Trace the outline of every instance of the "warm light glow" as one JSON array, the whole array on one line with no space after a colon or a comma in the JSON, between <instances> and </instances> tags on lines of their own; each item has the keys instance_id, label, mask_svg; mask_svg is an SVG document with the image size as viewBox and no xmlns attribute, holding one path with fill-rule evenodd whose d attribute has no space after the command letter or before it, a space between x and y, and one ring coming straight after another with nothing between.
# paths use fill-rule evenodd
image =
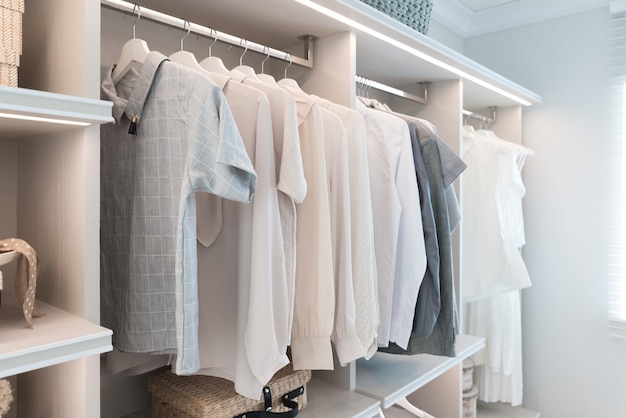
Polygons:
<instances>
[{"instance_id":1,"label":"warm light glow","mask_svg":"<svg viewBox=\"0 0 626 418\"><path fill-rule=\"evenodd\" d=\"M523 105L528 106L533 103L516 96L504 90L455 67L437 59L423 52L409 46L390 37L363 25L345 16L324 7L310 0L294 0L299 3L343 23L344 23L358 30L373 36L430 63L457 75L513 100Z\"/></svg>"},{"instance_id":2,"label":"warm light glow","mask_svg":"<svg viewBox=\"0 0 626 418\"><path fill-rule=\"evenodd\" d=\"M35 116L25 115L6 113L0 113L0 118L6 118L23 120L52 123L61 124L80 126L87 126L91 123L86 122L71 120L62 119L54 118L50 118Z\"/></svg>"}]
</instances>

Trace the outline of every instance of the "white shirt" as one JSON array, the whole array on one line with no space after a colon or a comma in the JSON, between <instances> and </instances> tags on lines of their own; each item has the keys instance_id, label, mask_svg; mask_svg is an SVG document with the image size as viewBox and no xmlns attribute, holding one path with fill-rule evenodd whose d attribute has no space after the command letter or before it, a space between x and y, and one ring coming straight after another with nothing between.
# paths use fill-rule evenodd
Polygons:
<instances>
[{"instance_id":1,"label":"white shirt","mask_svg":"<svg viewBox=\"0 0 626 418\"><path fill-rule=\"evenodd\" d=\"M330 216L325 152L323 119L320 106L309 96L298 88L290 87L285 79L277 82L296 99L299 124L300 143L307 187L307 194L303 202L297 206L297 225L296 240L298 255L296 262L296 288L291 345L293 365L295 370L310 369L333 369L333 359L330 338L333 330L335 297L334 292Z\"/></svg>"},{"instance_id":2,"label":"white shirt","mask_svg":"<svg viewBox=\"0 0 626 418\"><path fill-rule=\"evenodd\" d=\"M277 328L286 322L288 306L284 252L276 186L273 139L269 100L262 92L218 74L211 74L212 78L222 86L250 158L259 177L256 194L251 204L240 204L205 194L197 194L198 222L198 258L199 338L201 369L198 373L221 377L234 381L236 392L248 398L259 399L263 387L275 373L289 362L286 353L286 340L278 335Z\"/></svg>"},{"instance_id":3,"label":"white shirt","mask_svg":"<svg viewBox=\"0 0 626 418\"><path fill-rule=\"evenodd\" d=\"M339 362L343 366L365 355L365 351L357 335L356 326L356 312L353 285L351 242L351 229L347 139L345 129L341 120L338 116L326 109L322 109L327 169L330 208L335 292L335 313L333 333L331 338L335 346Z\"/></svg>"},{"instance_id":4,"label":"white shirt","mask_svg":"<svg viewBox=\"0 0 626 418\"><path fill-rule=\"evenodd\" d=\"M296 231L297 223L296 204L302 203L306 195L307 186L304 173L298 128L298 118L295 99L281 87L273 86L252 78L237 77L233 72L234 78L262 91L267 95L270 103L273 132L278 198L285 251L285 258L287 277L287 284L289 299L289 310L285 332L288 344L290 344L294 307L297 253L296 248Z\"/></svg>"},{"instance_id":5,"label":"white shirt","mask_svg":"<svg viewBox=\"0 0 626 418\"><path fill-rule=\"evenodd\" d=\"M359 112L344 106L338 105L326 100L320 99L320 104L339 116L345 126L348 143L348 162L350 206L352 271L355 305L355 319L357 335L365 351L364 357L368 359L378 350L376 341L379 322L376 261L374 246L374 229L372 209L372 203L365 128L365 121Z\"/></svg>"},{"instance_id":6,"label":"white shirt","mask_svg":"<svg viewBox=\"0 0 626 418\"><path fill-rule=\"evenodd\" d=\"M380 323L378 331L378 345L385 347L392 341L402 348L406 349L410 337L419 288L426 269L426 258L419 200L419 195L407 122L393 115L368 108L357 101L357 108L364 117L367 131L368 155L373 206L375 243L377 259L380 315Z\"/></svg>"}]
</instances>

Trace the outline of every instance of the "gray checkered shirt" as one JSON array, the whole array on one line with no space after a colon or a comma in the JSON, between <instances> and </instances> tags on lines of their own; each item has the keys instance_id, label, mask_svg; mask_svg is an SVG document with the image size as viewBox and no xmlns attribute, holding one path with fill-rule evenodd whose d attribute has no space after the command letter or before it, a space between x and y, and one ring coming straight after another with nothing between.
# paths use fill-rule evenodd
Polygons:
<instances>
[{"instance_id":1,"label":"gray checkered shirt","mask_svg":"<svg viewBox=\"0 0 626 418\"><path fill-rule=\"evenodd\" d=\"M199 369L197 330L198 320L196 233L196 210L194 192L202 191L240 202L249 202L255 193L257 178L221 89L206 76L169 61L160 53L151 51L139 72L132 69L114 86L109 71L102 84L103 99L112 101L116 123L101 127L101 323L114 331L114 344L121 351L134 353L177 354L176 372L189 375ZM135 117L137 121L137 136L128 134L130 121Z\"/></svg>"}]
</instances>

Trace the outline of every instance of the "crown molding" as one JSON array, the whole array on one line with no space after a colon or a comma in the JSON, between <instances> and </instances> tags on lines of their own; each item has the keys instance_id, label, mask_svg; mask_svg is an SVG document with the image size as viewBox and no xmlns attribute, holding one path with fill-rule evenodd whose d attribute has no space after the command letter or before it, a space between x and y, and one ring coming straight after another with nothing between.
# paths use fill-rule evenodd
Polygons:
<instances>
[{"instance_id":1,"label":"crown molding","mask_svg":"<svg viewBox=\"0 0 626 418\"><path fill-rule=\"evenodd\" d=\"M486 9L479 12L474 12L458 0L437 0L433 8L432 17L440 23L464 38L468 38L526 25L594 9L609 6L612 0L555 0L548 2L544 0L521 0Z\"/></svg>"}]
</instances>

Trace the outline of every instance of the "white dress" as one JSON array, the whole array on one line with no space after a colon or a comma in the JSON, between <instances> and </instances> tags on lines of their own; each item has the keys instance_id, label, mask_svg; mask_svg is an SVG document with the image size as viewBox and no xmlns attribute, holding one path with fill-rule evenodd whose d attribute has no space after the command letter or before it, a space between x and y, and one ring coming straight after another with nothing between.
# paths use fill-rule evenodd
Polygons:
<instances>
[{"instance_id":1,"label":"white dress","mask_svg":"<svg viewBox=\"0 0 626 418\"><path fill-rule=\"evenodd\" d=\"M476 381L479 388L479 398L486 402L508 402L515 406L522 404L522 358L520 290L531 285L530 279L519 250L525 243L522 207L522 201L525 191L521 176L525 156L533 153L526 148L497 138L492 132L484 131L475 132L470 128L465 128L463 160L469 165L465 174L463 191L464 247L465 251L462 264L464 291L464 300L467 304L466 317L466 329L469 334L486 338L486 348L473 358L477 366Z\"/></svg>"}]
</instances>

